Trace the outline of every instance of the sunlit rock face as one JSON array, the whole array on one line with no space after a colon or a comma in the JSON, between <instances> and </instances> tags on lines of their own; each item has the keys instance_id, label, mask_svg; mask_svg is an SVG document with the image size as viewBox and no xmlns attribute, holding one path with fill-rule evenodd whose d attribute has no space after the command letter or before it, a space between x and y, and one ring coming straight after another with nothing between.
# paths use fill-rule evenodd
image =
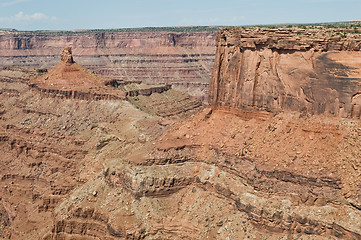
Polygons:
<instances>
[{"instance_id":1,"label":"sunlit rock face","mask_svg":"<svg viewBox=\"0 0 361 240\"><path fill-rule=\"evenodd\" d=\"M72 48L70 47L65 47L61 55L61 61L65 63L70 64L74 63L74 61L72 55Z\"/></svg>"},{"instance_id":2,"label":"sunlit rock face","mask_svg":"<svg viewBox=\"0 0 361 240\"><path fill-rule=\"evenodd\" d=\"M209 98L212 105L246 109L255 109L271 111L291 110L317 114L323 113L337 116L346 117L360 118L361 66L361 38L359 34L344 30L345 37L332 37L332 31L327 29L260 29L256 28L250 29L233 28L222 30L217 37L217 50L215 64L211 81L210 94Z\"/></svg>"}]
</instances>

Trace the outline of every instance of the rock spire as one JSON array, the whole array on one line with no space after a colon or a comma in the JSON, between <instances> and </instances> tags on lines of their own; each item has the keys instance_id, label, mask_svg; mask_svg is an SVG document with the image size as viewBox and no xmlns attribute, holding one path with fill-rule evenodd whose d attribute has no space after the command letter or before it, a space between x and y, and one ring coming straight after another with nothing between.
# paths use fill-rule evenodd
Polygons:
<instances>
[{"instance_id":1,"label":"rock spire","mask_svg":"<svg viewBox=\"0 0 361 240\"><path fill-rule=\"evenodd\" d=\"M74 63L74 61L72 55L72 48L68 46L69 47L65 47L61 54L61 61L65 63L70 64Z\"/></svg>"}]
</instances>

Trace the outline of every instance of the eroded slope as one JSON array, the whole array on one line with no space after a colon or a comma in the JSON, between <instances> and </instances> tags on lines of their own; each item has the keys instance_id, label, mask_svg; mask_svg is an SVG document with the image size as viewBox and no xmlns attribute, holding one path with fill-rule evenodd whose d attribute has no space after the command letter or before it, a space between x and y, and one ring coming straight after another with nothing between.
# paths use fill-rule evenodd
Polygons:
<instances>
[{"instance_id":1,"label":"eroded slope","mask_svg":"<svg viewBox=\"0 0 361 240\"><path fill-rule=\"evenodd\" d=\"M1 77L1 87L0 152L2 159L0 164L1 206L1 219L0 236L7 239L41 239L46 232L52 227L53 211L56 206L69 196L72 191L86 182L98 173L102 168L102 160L110 158L119 157L126 152L134 150L144 142L154 138L165 128L163 123L158 125L159 119L150 116L134 108L130 103L120 100L107 100L99 101L42 97L39 93L28 86L28 78L15 78ZM3 74L8 76L8 71Z\"/></svg>"},{"instance_id":2,"label":"eroded slope","mask_svg":"<svg viewBox=\"0 0 361 240\"><path fill-rule=\"evenodd\" d=\"M145 143L139 150L130 152L122 158L105 161L103 171L97 176L74 192L71 198L61 204L55 211L58 220L48 238L68 238L78 236L89 237L104 234L111 239L243 239L249 238L280 239L360 239L360 173L360 123L321 116L303 117L298 114L284 113L273 117L270 113L235 112L207 109L186 121L175 124L154 143Z\"/></svg>"}]
</instances>

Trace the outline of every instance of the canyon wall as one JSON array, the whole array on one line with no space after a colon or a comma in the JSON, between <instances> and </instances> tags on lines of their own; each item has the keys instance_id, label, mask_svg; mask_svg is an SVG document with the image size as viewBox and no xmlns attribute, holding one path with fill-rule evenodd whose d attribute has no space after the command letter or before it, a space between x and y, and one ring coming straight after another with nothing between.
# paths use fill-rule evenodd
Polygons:
<instances>
[{"instance_id":1,"label":"canyon wall","mask_svg":"<svg viewBox=\"0 0 361 240\"><path fill-rule=\"evenodd\" d=\"M274 30L256 29L246 30L228 29L221 32L218 38L218 53L212 80L211 97L213 107L203 108L198 100L170 89L168 85L147 85L138 80L124 86L125 82L118 79L109 80L92 74L73 61L68 47L63 55L63 61L47 73L35 79L28 78L45 72L34 69L11 67L0 70L0 213L0 239L9 239L245 239L361 239L361 120L323 115L295 114L288 109L310 113L329 113L332 106L339 104L338 114L357 118L361 99L359 93L359 43L356 35L350 32L335 39L318 29L298 30ZM128 102L100 94L111 86L111 91L123 92Z\"/></svg>"},{"instance_id":2,"label":"canyon wall","mask_svg":"<svg viewBox=\"0 0 361 240\"><path fill-rule=\"evenodd\" d=\"M226 28L218 33L216 58L210 85L210 104L221 107L241 108L247 110L264 110L274 112L285 110L299 111L312 114L326 114L344 117L360 118L361 104L361 37L356 29L301 29L291 28L279 29L251 28L247 29L239 28Z\"/></svg>"},{"instance_id":3,"label":"canyon wall","mask_svg":"<svg viewBox=\"0 0 361 240\"><path fill-rule=\"evenodd\" d=\"M0 33L0 68L11 66L33 67L50 69L59 62L59 55L65 46L72 46L74 59L83 66L97 73L110 78L125 81L140 81L150 84L174 84L174 88L186 91L193 95L204 99L207 94L209 81L214 61L216 31L207 31L193 32L139 31L128 32L116 31L91 31L58 33L54 32L32 32L28 33L14 32Z\"/></svg>"}]
</instances>

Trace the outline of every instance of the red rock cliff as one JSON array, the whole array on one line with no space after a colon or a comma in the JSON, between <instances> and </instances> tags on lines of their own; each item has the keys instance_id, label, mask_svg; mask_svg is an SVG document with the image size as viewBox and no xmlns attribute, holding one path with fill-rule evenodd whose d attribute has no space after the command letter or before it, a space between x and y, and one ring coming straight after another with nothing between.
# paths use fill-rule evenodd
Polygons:
<instances>
[{"instance_id":1,"label":"red rock cliff","mask_svg":"<svg viewBox=\"0 0 361 240\"><path fill-rule=\"evenodd\" d=\"M361 104L361 36L355 30L339 29L268 29L252 28L248 29L234 28L224 29L218 33L216 58L210 85L210 103L215 106L224 106L252 110L256 109L270 111L292 110L316 114L324 113L344 117L360 118Z\"/></svg>"}]
</instances>

